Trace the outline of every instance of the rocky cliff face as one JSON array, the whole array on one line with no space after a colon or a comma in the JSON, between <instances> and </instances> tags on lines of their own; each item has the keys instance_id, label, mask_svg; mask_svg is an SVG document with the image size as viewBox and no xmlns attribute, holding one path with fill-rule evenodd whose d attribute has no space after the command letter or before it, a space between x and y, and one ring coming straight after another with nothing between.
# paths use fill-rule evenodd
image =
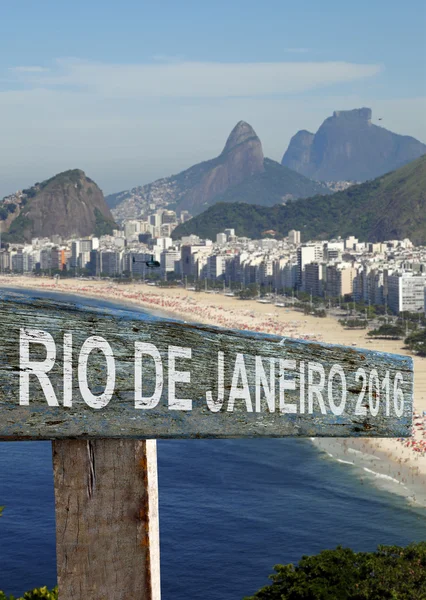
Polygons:
<instances>
[{"instance_id":1,"label":"rocky cliff face","mask_svg":"<svg viewBox=\"0 0 426 600\"><path fill-rule=\"evenodd\" d=\"M229 136L222 153L216 158L197 164L178 174L107 198L109 205L113 207L113 213L116 219L121 221L127 218L136 218L146 211L149 204L154 203L159 207L171 204L178 210L188 210L193 214L200 212L205 204L209 202L217 195L224 193L228 188L241 182L248 177L264 171L262 145L252 127L244 121L240 121L234 128Z\"/></svg>"},{"instance_id":2,"label":"rocky cliff face","mask_svg":"<svg viewBox=\"0 0 426 600\"><path fill-rule=\"evenodd\" d=\"M335 111L332 117L327 118L315 134L305 131L300 131L292 138L289 146L282 160L282 164L312 179L319 181L341 181L348 180L362 182L376 177L400 167L426 153L426 145L411 137L396 134L371 123L372 111L368 107L346 111Z\"/></svg>"},{"instance_id":3,"label":"rocky cliff face","mask_svg":"<svg viewBox=\"0 0 426 600\"><path fill-rule=\"evenodd\" d=\"M264 172L264 157L261 143L251 126L241 120L232 131L221 154L215 159L204 164L204 172L201 176L200 181L189 190L179 203L178 208L187 210L194 214L207 205L215 197L221 194L252 176Z\"/></svg>"},{"instance_id":4,"label":"rocky cliff face","mask_svg":"<svg viewBox=\"0 0 426 600\"><path fill-rule=\"evenodd\" d=\"M68 238L74 235L79 236L110 233L114 224L112 215L98 186L80 170L76 169L61 173L46 181L37 184L31 188L23 191L17 198L16 204L15 217L8 225L8 238L18 241L29 241L34 237L49 237L55 234Z\"/></svg>"},{"instance_id":5,"label":"rocky cliff face","mask_svg":"<svg viewBox=\"0 0 426 600\"><path fill-rule=\"evenodd\" d=\"M244 201L267 205L291 199L330 192L325 186L319 185L292 171L264 158L261 142L252 127L244 121L240 121L231 132L220 155L213 159L196 165L176 175L155 181L151 184L109 196L107 200L117 221L122 221L129 218L137 218L147 212L150 204L154 204L157 208L170 205L177 210L187 210L195 216L217 201L240 201L243 196Z\"/></svg>"},{"instance_id":6,"label":"rocky cliff face","mask_svg":"<svg viewBox=\"0 0 426 600\"><path fill-rule=\"evenodd\" d=\"M288 148L282 162L283 165L298 172L303 172L300 170L309 168L310 162L311 149L315 135L305 130L300 130L292 137Z\"/></svg>"}]
</instances>

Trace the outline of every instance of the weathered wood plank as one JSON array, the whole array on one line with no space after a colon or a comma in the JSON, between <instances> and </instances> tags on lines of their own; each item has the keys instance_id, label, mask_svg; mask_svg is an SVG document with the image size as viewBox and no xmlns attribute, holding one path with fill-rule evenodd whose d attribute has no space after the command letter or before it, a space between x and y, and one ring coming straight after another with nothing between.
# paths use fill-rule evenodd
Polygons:
<instances>
[{"instance_id":1,"label":"weathered wood plank","mask_svg":"<svg viewBox=\"0 0 426 600\"><path fill-rule=\"evenodd\" d=\"M139 438L328 436L405 437L411 436L413 393L413 360L409 357L264 335L164 320L123 311L101 310L52 301L20 298L11 294L2 294L0 301L0 439ZM41 361L45 370L53 366L45 375L51 383L50 400L57 400L58 406L49 406L33 364L24 362L22 338L27 345L29 361ZM107 369L107 357L96 349L89 354L87 340L90 336L101 337L104 351L115 369L115 381ZM145 354L139 370L135 368L138 344L149 344L138 348L156 352L157 368L152 357ZM54 355L50 365L46 361L47 349L33 330L42 331L53 347ZM93 407L108 399L108 384L113 392L108 402L101 408ZM142 374L142 400L135 394ZM28 405L22 405L26 387ZM220 375L223 363L223 382Z\"/></svg>"},{"instance_id":2,"label":"weathered wood plank","mask_svg":"<svg viewBox=\"0 0 426 600\"><path fill-rule=\"evenodd\" d=\"M53 441L53 457L56 515L57 567L60 600L160 600L160 571L156 440L141 441L125 440L105 440L83 441Z\"/></svg>"}]
</instances>

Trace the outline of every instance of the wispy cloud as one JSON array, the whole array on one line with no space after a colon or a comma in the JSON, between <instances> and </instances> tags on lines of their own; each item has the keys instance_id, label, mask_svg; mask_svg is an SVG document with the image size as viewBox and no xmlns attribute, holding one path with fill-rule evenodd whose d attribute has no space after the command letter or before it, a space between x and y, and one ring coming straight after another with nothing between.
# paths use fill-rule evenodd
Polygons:
<instances>
[{"instance_id":1,"label":"wispy cloud","mask_svg":"<svg viewBox=\"0 0 426 600\"><path fill-rule=\"evenodd\" d=\"M282 95L302 92L335 84L351 82L365 78L373 77L379 73L382 68L377 64L360 64L344 62L279 62L245 63L194 62L178 60L134 65L97 63L72 59L60 59L49 72L21 70L17 72L21 81L33 87L74 89L92 92L104 97L175 98L201 98L252 97Z\"/></svg>"}]
</instances>

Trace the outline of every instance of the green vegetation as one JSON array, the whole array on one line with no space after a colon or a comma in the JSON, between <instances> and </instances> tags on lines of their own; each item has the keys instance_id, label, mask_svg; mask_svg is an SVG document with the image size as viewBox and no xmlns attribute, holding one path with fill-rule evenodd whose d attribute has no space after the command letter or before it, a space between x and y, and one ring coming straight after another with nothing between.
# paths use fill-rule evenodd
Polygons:
<instances>
[{"instance_id":1,"label":"green vegetation","mask_svg":"<svg viewBox=\"0 0 426 600\"><path fill-rule=\"evenodd\" d=\"M105 218L101 211L97 208L96 206L94 210L95 216L95 226L94 235L98 237L105 235L112 235L114 229L117 227L115 223Z\"/></svg>"},{"instance_id":2,"label":"green vegetation","mask_svg":"<svg viewBox=\"0 0 426 600\"><path fill-rule=\"evenodd\" d=\"M317 196L288 203L284 206L277 205L269 208L244 203L218 203L196 217L177 227L173 232L174 240L184 235L194 234L212 239L218 233L229 227L235 228L237 236L260 238L263 231L271 229L277 231L277 237L285 237L290 229L301 230L303 240L328 239L339 235L345 237L353 234L361 240L378 241L388 239L403 239L408 236L416 245L426 242L426 155L395 171L369 182L351 187L344 191L328 196Z\"/></svg>"},{"instance_id":3,"label":"green vegetation","mask_svg":"<svg viewBox=\"0 0 426 600\"><path fill-rule=\"evenodd\" d=\"M26 197L27 199L35 197L38 191L38 186L33 186L33 187L26 189L22 190L22 192Z\"/></svg>"},{"instance_id":4,"label":"green vegetation","mask_svg":"<svg viewBox=\"0 0 426 600\"><path fill-rule=\"evenodd\" d=\"M304 309L304 314L307 315L312 315L317 317L324 318L328 315L325 309L323 309L313 308L309 306L305 306Z\"/></svg>"},{"instance_id":5,"label":"green vegetation","mask_svg":"<svg viewBox=\"0 0 426 600\"><path fill-rule=\"evenodd\" d=\"M58 600L58 588L56 587L49 591L46 586L42 588L38 588L31 591L26 592L22 597L16 598L11 595L6 595L4 592L0 591L0 600Z\"/></svg>"},{"instance_id":6,"label":"green vegetation","mask_svg":"<svg viewBox=\"0 0 426 600\"><path fill-rule=\"evenodd\" d=\"M8 203L1 206L0 207L0 220L5 220L8 218L9 214L13 214L17 209L17 205L13 203Z\"/></svg>"},{"instance_id":7,"label":"green vegetation","mask_svg":"<svg viewBox=\"0 0 426 600\"><path fill-rule=\"evenodd\" d=\"M256 284L250 284L243 289L238 292L237 294L240 299L252 299L258 296L259 292L258 287Z\"/></svg>"},{"instance_id":8,"label":"green vegetation","mask_svg":"<svg viewBox=\"0 0 426 600\"><path fill-rule=\"evenodd\" d=\"M253 596L244 600L424 600L426 596L426 541L404 547L379 545L376 552L356 552L339 546L333 550L325 550L314 556L303 556L296 567L292 564L275 566L276 573L270 576L273 583L261 589Z\"/></svg>"},{"instance_id":9,"label":"green vegetation","mask_svg":"<svg viewBox=\"0 0 426 600\"><path fill-rule=\"evenodd\" d=\"M5 242L24 242L26 238L26 232L31 230L33 224L31 219L21 213L11 224L7 233L2 237Z\"/></svg>"},{"instance_id":10,"label":"green vegetation","mask_svg":"<svg viewBox=\"0 0 426 600\"><path fill-rule=\"evenodd\" d=\"M366 328L368 324L368 320L356 318L352 318L354 319L339 319L339 322L343 327L351 329L364 329Z\"/></svg>"},{"instance_id":11,"label":"green vegetation","mask_svg":"<svg viewBox=\"0 0 426 600\"><path fill-rule=\"evenodd\" d=\"M413 352L420 356L426 356L426 329L421 329L421 330L410 334L405 340L406 346Z\"/></svg>"},{"instance_id":12,"label":"green vegetation","mask_svg":"<svg viewBox=\"0 0 426 600\"><path fill-rule=\"evenodd\" d=\"M395 339L400 339L404 337L404 331L401 326L384 323L379 328L369 331L367 335L370 337L380 338Z\"/></svg>"}]
</instances>

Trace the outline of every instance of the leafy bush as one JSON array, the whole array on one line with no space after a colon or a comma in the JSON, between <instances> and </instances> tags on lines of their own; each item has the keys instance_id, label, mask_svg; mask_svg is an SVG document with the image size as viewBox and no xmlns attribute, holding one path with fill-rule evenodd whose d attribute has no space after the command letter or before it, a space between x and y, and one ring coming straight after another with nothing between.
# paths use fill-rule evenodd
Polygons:
<instances>
[{"instance_id":1,"label":"leafy bush","mask_svg":"<svg viewBox=\"0 0 426 600\"><path fill-rule=\"evenodd\" d=\"M364 329L366 328L368 324L368 320L355 318L353 319L339 319L339 324L340 324L344 327L352 329L358 329L356 328Z\"/></svg>"},{"instance_id":2,"label":"leafy bush","mask_svg":"<svg viewBox=\"0 0 426 600\"><path fill-rule=\"evenodd\" d=\"M396 546L378 546L377 552L362 552L358 553L340 546L333 550L325 550L314 556L303 556L297 567L292 564L275 566L276 573L270 576L273 583L261 589L253 596L244 600L424 600L426 596L426 541L416 544L412 544L404 548Z\"/></svg>"},{"instance_id":3,"label":"leafy bush","mask_svg":"<svg viewBox=\"0 0 426 600\"><path fill-rule=\"evenodd\" d=\"M426 329L422 329L419 331L411 334L405 339L405 343L408 348L420 356L426 356Z\"/></svg>"},{"instance_id":4,"label":"leafy bush","mask_svg":"<svg viewBox=\"0 0 426 600\"><path fill-rule=\"evenodd\" d=\"M394 339L399 339L403 337L404 333L403 329L399 326L388 324L383 324L377 329L371 331L366 334L370 337L374 337Z\"/></svg>"},{"instance_id":5,"label":"leafy bush","mask_svg":"<svg viewBox=\"0 0 426 600\"><path fill-rule=\"evenodd\" d=\"M31 188L30 188L22 190L22 193L28 198L32 198L36 196L37 192L37 188L33 187Z\"/></svg>"},{"instance_id":6,"label":"leafy bush","mask_svg":"<svg viewBox=\"0 0 426 600\"><path fill-rule=\"evenodd\" d=\"M46 586L42 588L38 588L31 591L26 592L23 596L19 598L15 598L14 596L5 596L4 592L0 591L0 600L58 600L58 588L56 587L49 591Z\"/></svg>"}]
</instances>

